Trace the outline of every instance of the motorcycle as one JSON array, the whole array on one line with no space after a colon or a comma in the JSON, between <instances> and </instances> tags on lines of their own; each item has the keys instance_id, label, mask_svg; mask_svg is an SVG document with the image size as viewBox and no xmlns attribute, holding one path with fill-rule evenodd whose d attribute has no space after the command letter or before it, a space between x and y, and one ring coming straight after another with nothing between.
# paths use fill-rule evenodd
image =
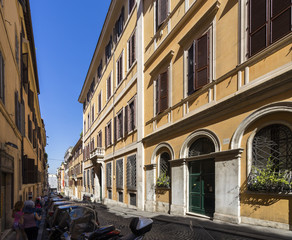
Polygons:
<instances>
[{"instance_id":1,"label":"motorcycle","mask_svg":"<svg viewBox=\"0 0 292 240\"><path fill-rule=\"evenodd\" d=\"M82 240L104 240L108 239L123 240L139 240L143 239L146 233L150 231L152 227L153 221L152 219L139 217L136 217L131 220L129 227L131 230L133 232L125 236L121 236L121 230L117 229L112 225L98 227L97 229L92 232L83 233L77 238L73 238L71 232L67 231L62 235L61 239L66 240L71 240L75 239Z\"/></svg>"}]
</instances>

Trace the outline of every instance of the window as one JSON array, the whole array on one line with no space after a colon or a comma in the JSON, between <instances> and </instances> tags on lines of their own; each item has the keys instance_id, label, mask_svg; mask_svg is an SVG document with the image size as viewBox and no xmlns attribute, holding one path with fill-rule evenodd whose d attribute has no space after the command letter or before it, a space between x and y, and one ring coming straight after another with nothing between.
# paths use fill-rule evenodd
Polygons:
<instances>
[{"instance_id":1,"label":"window","mask_svg":"<svg viewBox=\"0 0 292 240\"><path fill-rule=\"evenodd\" d=\"M112 36L111 36L109 41L105 49L105 56L106 62L107 64L111 56L112 44Z\"/></svg>"},{"instance_id":2,"label":"window","mask_svg":"<svg viewBox=\"0 0 292 240\"><path fill-rule=\"evenodd\" d=\"M115 41L117 41L122 33L123 32L124 24L124 7L122 7L120 16L119 17L115 24L114 33Z\"/></svg>"},{"instance_id":3,"label":"window","mask_svg":"<svg viewBox=\"0 0 292 240\"><path fill-rule=\"evenodd\" d=\"M107 188L111 188L112 184L112 167L111 163L107 163L106 166L106 180Z\"/></svg>"},{"instance_id":4,"label":"window","mask_svg":"<svg viewBox=\"0 0 292 240\"><path fill-rule=\"evenodd\" d=\"M116 166L116 187L119 189L123 189L123 159L119 159L118 161L117 159Z\"/></svg>"},{"instance_id":5,"label":"window","mask_svg":"<svg viewBox=\"0 0 292 240\"><path fill-rule=\"evenodd\" d=\"M87 119L87 124L89 130L90 124L90 116L88 112Z\"/></svg>"},{"instance_id":6,"label":"window","mask_svg":"<svg viewBox=\"0 0 292 240\"><path fill-rule=\"evenodd\" d=\"M197 156L200 155L204 154L208 154L212 152L215 152L215 147L213 141L206 137L201 137L193 142L189 148L189 157Z\"/></svg>"},{"instance_id":7,"label":"window","mask_svg":"<svg viewBox=\"0 0 292 240\"><path fill-rule=\"evenodd\" d=\"M130 38L128 42L128 68L130 69L134 62L135 62L136 58L135 48L136 40L136 32L134 32Z\"/></svg>"},{"instance_id":8,"label":"window","mask_svg":"<svg viewBox=\"0 0 292 240\"><path fill-rule=\"evenodd\" d=\"M114 131L115 131L114 133L115 137L114 135L115 140L119 139L123 137L123 110L121 110L117 115L115 118L115 124L114 122L115 126Z\"/></svg>"},{"instance_id":9,"label":"window","mask_svg":"<svg viewBox=\"0 0 292 240\"><path fill-rule=\"evenodd\" d=\"M0 53L0 98L4 104L5 102L5 88L4 79L5 81L4 76L4 59L1 52Z\"/></svg>"},{"instance_id":10,"label":"window","mask_svg":"<svg viewBox=\"0 0 292 240\"><path fill-rule=\"evenodd\" d=\"M31 122L30 117L28 114L28 137L31 143L32 143L32 120Z\"/></svg>"},{"instance_id":11,"label":"window","mask_svg":"<svg viewBox=\"0 0 292 240\"><path fill-rule=\"evenodd\" d=\"M169 5L169 0L157 0L156 3L156 32L159 28L162 25L166 19L168 15Z\"/></svg>"},{"instance_id":12,"label":"window","mask_svg":"<svg viewBox=\"0 0 292 240\"><path fill-rule=\"evenodd\" d=\"M160 74L159 74L158 78L156 82L156 92L155 96L156 108L156 114L158 114L162 112L168 108L168 70L164 72Z\"/></svg>"},{"instance_id":13,"label":"window","mask_svg":"<svg viewBox=\"0 0 292 240\"><path fill-rule=\"evenodd\" d=\"M94 104L92 107L92 124L94 121Z\"/></svg>"},{"instance_id":14,"label":"window","mask_svg":"<svg viewBox=\"0 0 292 240\"><path fill-rule=\"evenodd\" d=\"M98 67L97 74L98 78L98 82L99 82L102 76L102 59Z\"/></svg>"},{"instance_id":15,"label":"window","mask_svg":"<svg viewBox=\"0 0 292 240\"><path fill-rule=\"evenodd\" d=\"M116 65L117 71L117 85L119 85L123 79L123 53L122 53L117 61Z\"/></svg>"},{"instance_id":16,"label":"window","mask_svg":"<svg viewBox=\"0 0 292 240\"><path fill-rule=\"evenodd\" d=\"M163 174L167 175L165 176L170 176L170 165L169 160L171 159L169 154L166 152L165 152L160 155L160 161L159 165L160 169L160 175Z\"/></svg>"},{"instance_id":17,"label":"window","mask_svg":"<svg viewBox=\"0 0 292 240\"><path fill-rule=\"evenodd\" d=\"M283 0L279 1L273 0L249 0L248 4L249 20L248 35L249 33L249 56L251 56L262 50L268 46L291 32L291 25L292 21L291 14L291 5L292 5L290 0Z\"/></svg>"},{"instance_id":18,"label":"window","mask_svg":"<svg viewBox=\"0 0 292 240\"><path fill-rule=\"evenodd\" d=\"M112 94L112 88L111 84L112 86L111 81L111 76L109 76L109 78L107 80L107 99L108 101L111 96Z\"/></svg>"},{"instance_id":19,"label":"window","mask_svg":"<svg viewBox=\"0 0 292 240\"><path fill-rule=\"evenodd\" d=\"M132 155L127 158L127 188L130 190L136 190L136 155Z\"/></svg>"},{"instance_id":20,"label":"window","mask_svg":"<svg viewBox=\"0 0 292 240\"><path fill-rule=\"evenodd\" d=\"M136 128L136 98L134 98L125 108L125 134L132 131Z\"/></svg>"},{"instance_id":21,"label":"window","mask_svg":"<svg viewBox=\"0 0 292 240\"><path fill-rule=\"evenodd\" d=\"M111 120L105 128L105 147L107 147L111 145L112 143L112 131L111 127L112 129L111 124L112 126L111 122Z\"/></svg>"},{"instance_id":22,"label":"window","mask_svg":"<svg viewBox=\"0 0 292 240\"><path fill-rule=\"evenodd\" d=\"M86 132L86 121L84 121L84 132Z\"/></svg>"},{"instance_id":23,"label":"window","mask_svg":"<svg viewBox=\"0 0 292 240\"><path fill-rule=\"evenodd\" d=\"M128 10L129 8L128 14L130 15L134 7L136 1L134 0L129 0L128 3Z\"/></svg>"},{"instance_id":24,"label":"window","mask_svg":"<svg viewBox=\"0 0 292 240\"><path fill-rule=\"evenodd\" d=\"M102 146L102 131L99 131L98 135L97 136L97 147L101 148Z\"/></svg>"},{"instance_id":25,"label":"window","mask_svg":"<svg viewBox=\"0 0 292 240\"><path fill-rule=\"evenodd\" d=\"M192 94L194 91L199 89L205 85L209 82L209 63L210 59L209 46L209 33L206 33L198 39L194 41L190 48L188 50L187 68L188 68L187 74L188 88L188 95Z\"/></svg>"},{"instance_id":26,"label":"window","mask_svg":"<svg viewBox=\"0 0 292 240\"><path fill-rule=\"evenodd\" d=\"M253 140L252 149L252 165L258 169L262 169L266 168L268 159L272 160L273 168L277 173L280 170L287 170L292 171L292 131L287 127L283 125L277 124L273 124L275 125L270 125L260 130L255 136Z\"/></svg>"},{"instance_id":27,"label":"window","mask_svg":"<svg viewBox=\"0 0 292 240\"><path fill-rule=\"evenodd\" d=\"M101 91L98 96L98 113L100 113L102 108L102 100Z\"/></svg>"}]
</instances>

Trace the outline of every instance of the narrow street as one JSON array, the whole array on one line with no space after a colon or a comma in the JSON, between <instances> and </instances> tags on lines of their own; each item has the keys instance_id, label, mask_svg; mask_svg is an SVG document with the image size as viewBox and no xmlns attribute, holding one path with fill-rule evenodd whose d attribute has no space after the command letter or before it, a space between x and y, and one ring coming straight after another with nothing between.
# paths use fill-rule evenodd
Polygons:
<instances>
[{"instance_id":1,"label":"narrow street","mask_svg":"<svg viewBox=\"0 0 292 240\"><path fill-rule=\"evenodd\" d=\"M169 220L158 219L154 218L153 220L154 222L152 228L150 232L146 234L144 239L149 240L192 240L196 239L209 240L214 240L212 239L221 240L236 239L240 240L251 239L258 239L256 238L251 238L221 231L207 229L200 225L199 220L195 219L189 223L189 227L184 223L179 223L178 217L170 216L165 217ZM129 225L132 217L137 217L137 214L131 214L130 210L129 214L118 212L114 212L103 205L97 204L99 223L100 221L101 226L106 225L113 225L117 228L121 230L121 234L124 236L130 233ZM45 228L44 231L43 240L48 240L48 233Z\"/></svg>"}]
</instances>

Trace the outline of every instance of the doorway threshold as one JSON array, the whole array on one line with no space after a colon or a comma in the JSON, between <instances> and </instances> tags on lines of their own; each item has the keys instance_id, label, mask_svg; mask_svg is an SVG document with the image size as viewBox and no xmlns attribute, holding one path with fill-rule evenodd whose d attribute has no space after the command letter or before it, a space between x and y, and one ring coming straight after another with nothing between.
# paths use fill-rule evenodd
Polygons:
<instances>
[{"instance_id":1,"label":"doorway threshold","mask_svg":"<svg viewBox=\"0 0 292 240\"><path fill-rule=\"evenodd\" d=\"M205 215L192 212L186 212L186 215L197 217L204 218L204 219L213 220L213 217L212 217Z\"/></svg>"}]
</instances>

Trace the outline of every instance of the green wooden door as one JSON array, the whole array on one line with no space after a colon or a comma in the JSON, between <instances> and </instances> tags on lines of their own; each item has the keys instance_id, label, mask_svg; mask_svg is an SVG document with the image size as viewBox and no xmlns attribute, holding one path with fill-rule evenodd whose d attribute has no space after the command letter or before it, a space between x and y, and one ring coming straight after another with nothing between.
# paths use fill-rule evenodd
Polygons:
<instances>
[{"instance_id":1,"label":"green wooden door","mask_svg":"<svg viewBox=\"0 0 292 240\"><path fill-rule=\"evenodd\" d=\"M189 211L210 216L214 216L213 215L215 208L215 165L213 159L207 159L209 160L195 161L190 163L189 166Z\"/></svg>"}]
</instances>

